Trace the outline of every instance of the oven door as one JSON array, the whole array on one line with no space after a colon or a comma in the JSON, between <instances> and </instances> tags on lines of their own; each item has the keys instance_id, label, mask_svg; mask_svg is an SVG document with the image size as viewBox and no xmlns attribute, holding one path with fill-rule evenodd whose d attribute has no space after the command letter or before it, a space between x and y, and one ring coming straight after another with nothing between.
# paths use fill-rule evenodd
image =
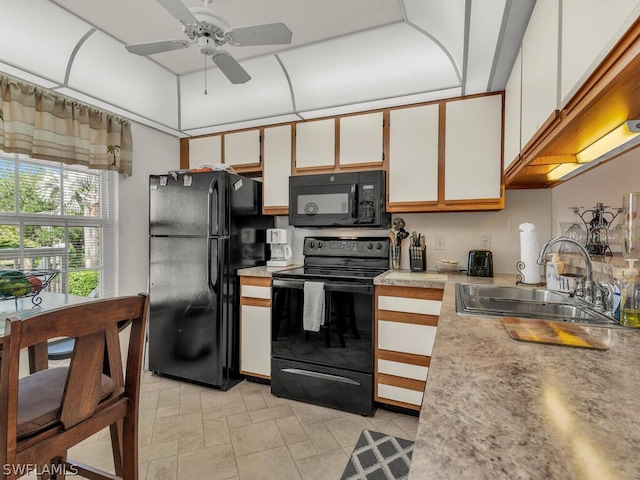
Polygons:
<instances>
[{"instance_id":1,"label":"oven door","mask_svg":"<svg viewBox=\"0 0 640 480\"><path fill-rule=\"evenodd\" d=\"M272 357L277 358L298 361L311 364L369 373L373 373L373 334L374 302L373 285L333 281L325 282L325 312L324 323L318 332L308 331L303 328L304 294L304 280L274 278L272 284Z\"/></svg>"}]
</instances>

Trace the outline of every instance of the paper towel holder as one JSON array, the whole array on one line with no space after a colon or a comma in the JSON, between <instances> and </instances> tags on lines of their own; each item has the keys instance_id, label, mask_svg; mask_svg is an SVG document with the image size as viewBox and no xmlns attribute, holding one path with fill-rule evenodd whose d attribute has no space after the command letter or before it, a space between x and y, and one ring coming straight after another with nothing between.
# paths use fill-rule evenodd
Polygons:
<instances>
[{"instance_id":1,"label":"paper towel holder","mask_svg":"<svg viewBox=\"0 0 640 480\"><path fill-rule=\"evenodd\" d=\"M516 285L539 286L544 286L545 282L532 283L528 283L524 282L524 277L525 279L524 272L523 274L526 264L522 261L518 261L516 264L516 268L518 272L516 276Z\"/></svg>"}]
</instances>

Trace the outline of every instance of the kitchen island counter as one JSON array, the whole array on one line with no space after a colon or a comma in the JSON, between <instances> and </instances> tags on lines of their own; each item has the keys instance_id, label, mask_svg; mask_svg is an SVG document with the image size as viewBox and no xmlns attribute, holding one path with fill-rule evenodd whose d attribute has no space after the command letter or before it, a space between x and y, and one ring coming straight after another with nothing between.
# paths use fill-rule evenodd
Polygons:
<instances>
[{"instance_id":1,"label":"kitchen island counter","mask_svg":"<svg viewBox=\"0 0 640 480\"><path fill-rule=\"evenodd\" d=\"M409 479L540 479L544 478L583 479L640 479L640 459L637 455L637 446L640 442L640 331L589 327L590 333L607 343L610 348L605 351L513 341L508 335L499 318L458 315L455 311L455 282L515 285L515 275L498 275L494 278L468 277L464 275L448 275L420 417Z\"/></svg>"}]
</instances>

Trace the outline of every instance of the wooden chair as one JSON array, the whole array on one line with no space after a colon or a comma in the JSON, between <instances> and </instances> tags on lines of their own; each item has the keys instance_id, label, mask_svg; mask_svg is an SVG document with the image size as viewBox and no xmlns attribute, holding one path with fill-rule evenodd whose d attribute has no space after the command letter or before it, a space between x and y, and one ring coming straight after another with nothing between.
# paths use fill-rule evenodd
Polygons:
<instances>
[{"instance_id":1,"label":"wooden chair","mask_svg":"<svg viewBox=\"0 0 640 480\"><path fill-rule=\"evenodd\" d=\"M14 318L6 320L5 335L2 339L3 354L0 377L0 463L3 467L0 478L14 479L35 468L45 474L41 477L63 480L65 471L91 479L115 479L138 480L138 413L145 326L148 307L148 295L141 295L99 300L53 310L22 319ZM116 476L66 458L68 449L108 426L110 429ZM75 338L73 354L68 367L46 368L46 340L58 337ZM33 362L31 375L19 379L20 349L44 352L44 362ZM123 370L118 331L118 322L131 319L131 328L125 376Z\"/></svg>"}]
</instances>

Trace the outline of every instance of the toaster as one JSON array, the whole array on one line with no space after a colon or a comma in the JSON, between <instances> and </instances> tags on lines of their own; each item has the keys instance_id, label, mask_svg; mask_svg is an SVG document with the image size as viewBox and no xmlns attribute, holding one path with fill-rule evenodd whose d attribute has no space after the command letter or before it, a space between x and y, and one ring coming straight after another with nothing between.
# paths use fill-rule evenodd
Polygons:
<instances>
[{"instance_id":1,"label":"toaster","mask_svg":"<svg viewBox=\"0 0 640 480\"><path fill-rule=\"evenodd\" d=\"M492 252L488 250L472 250L469 252L468 263L468 269L467 273L469 276L488 277L493 277L493 263Z\"/></svg>"}]
</instances>

